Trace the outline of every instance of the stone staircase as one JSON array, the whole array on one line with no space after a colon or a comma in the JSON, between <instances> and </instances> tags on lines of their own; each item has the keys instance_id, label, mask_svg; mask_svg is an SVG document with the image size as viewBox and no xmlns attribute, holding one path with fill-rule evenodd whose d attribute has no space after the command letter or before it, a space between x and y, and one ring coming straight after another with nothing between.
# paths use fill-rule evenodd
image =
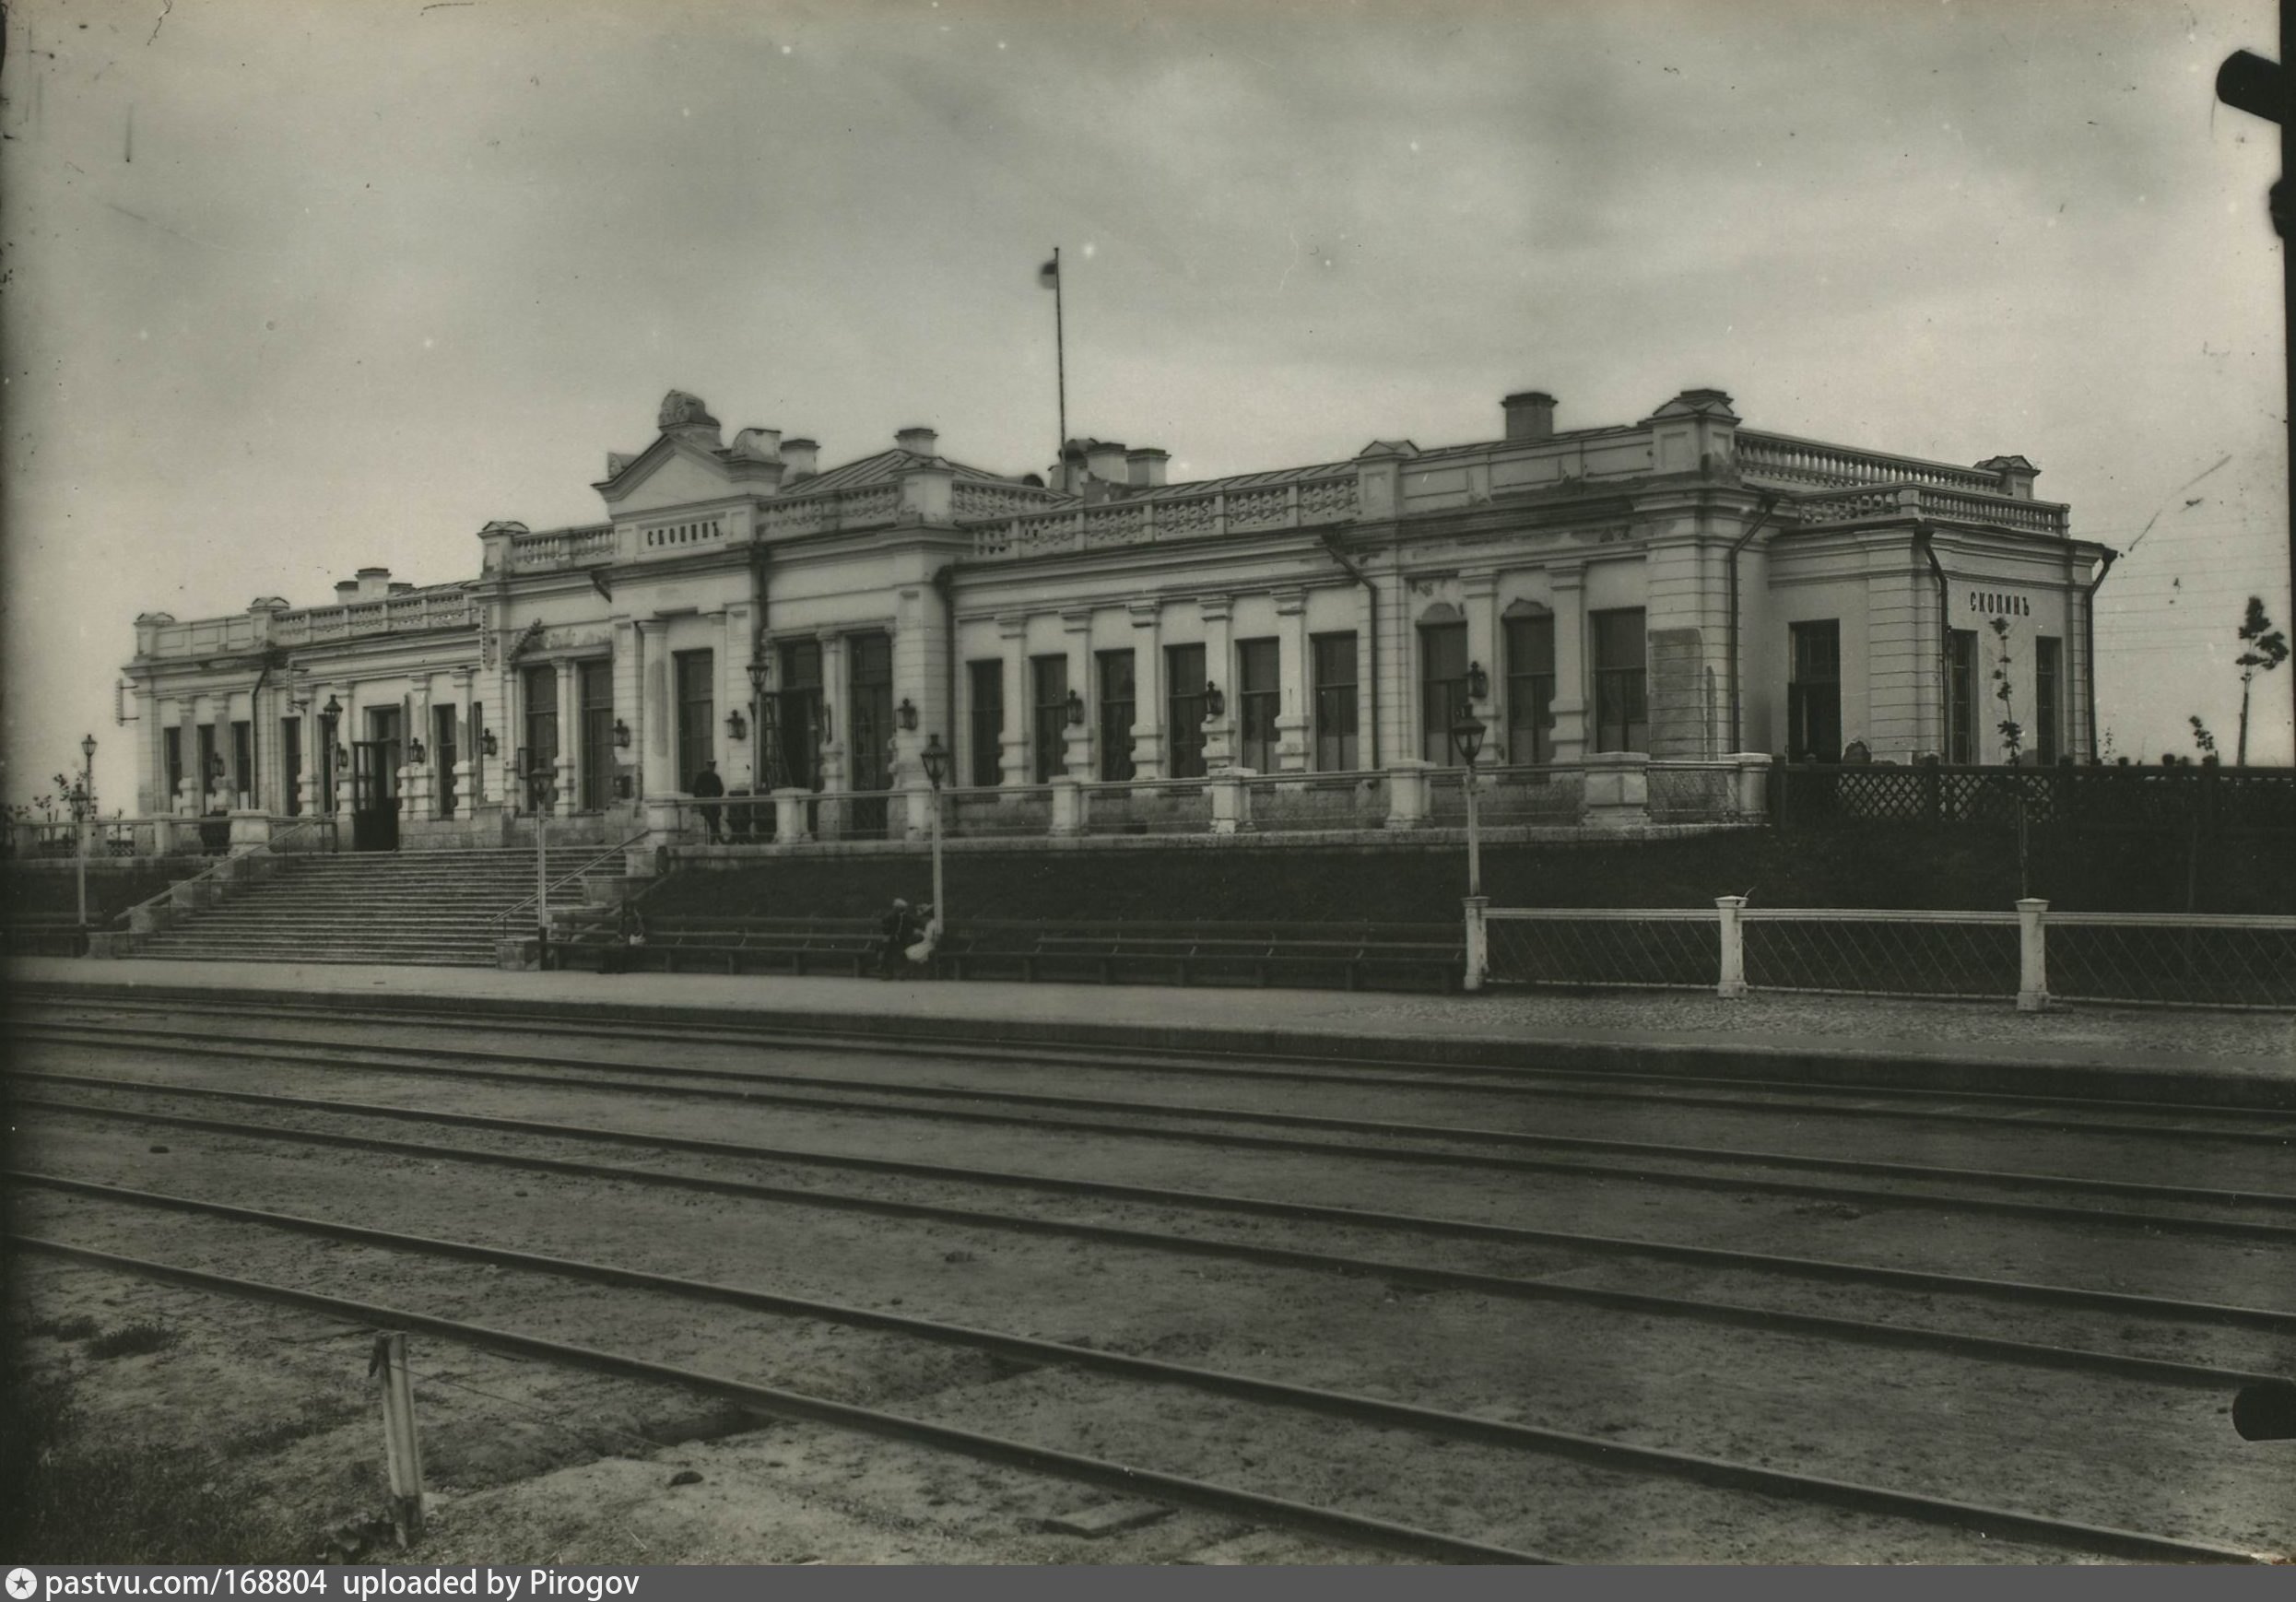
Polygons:
<instances>
[{"instance_id":1,"label":"stone staircase","mask_svg":"<svg viewBox=\"0 0 2296 1602\"><path fill-rule=\"evenodd\" d=\"M533 896L537 878L533 851L514 848L288 854L277 875L233 889L222 902L180 918L139 943L136 956L181 960L402 965L495 966L499 914ZM553 880L577 867L596 848L581 848L583 854L553 852L549 867ZM583 904L580 881L554 889L549 901L554 911ZM534 919L529 906L512 932L531 932Z\"/></svg>"}]
</instances>

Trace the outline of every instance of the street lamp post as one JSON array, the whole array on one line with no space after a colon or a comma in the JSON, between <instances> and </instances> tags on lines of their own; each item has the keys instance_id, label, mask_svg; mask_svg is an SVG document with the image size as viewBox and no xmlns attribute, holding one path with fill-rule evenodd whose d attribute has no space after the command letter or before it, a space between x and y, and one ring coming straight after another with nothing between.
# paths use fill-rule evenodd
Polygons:
<instances>
[{"instance_id":1,"label":"street lamp post","mask_svg":"<svg viewBox=\"0 0 2296 1602\"><path fill-rule=\"evenodd\" d=\"M84 759L83 775L77 798L77 880L78 923L84 934L88 925L87 869L89 827L94 807L92 785L92 759L98 744L91 733L84 736L81 746Z\"/></svg>"},{"instance_id":2,"label":"street lamp post","mask_svg":"<svg viewBox=\"0 0 2296 1602\"><path fill-rule=\"evenodd\" d=\"M1450 731L1452 740L1465 765L1465 788L1468 862L1468 896L1480 896L1479 845L1476 788L1476 765L1487 726L1474 716L1471 711L1465 711Z\"/></svg>"},{"instance_id":3,"label":"street lamp post","mask_svg":"<svg viewBox=\"0 0 2296 1602\"><path fill-rule=\"evenodd\" d=\"M942 842L942 783L948 773L950 754L941 744L938 733L930 735L920 758L933 792L931 844L934 918L940 923L944 937L948 928L948 911L945 902Z\"/></svg>"}]
</instances>

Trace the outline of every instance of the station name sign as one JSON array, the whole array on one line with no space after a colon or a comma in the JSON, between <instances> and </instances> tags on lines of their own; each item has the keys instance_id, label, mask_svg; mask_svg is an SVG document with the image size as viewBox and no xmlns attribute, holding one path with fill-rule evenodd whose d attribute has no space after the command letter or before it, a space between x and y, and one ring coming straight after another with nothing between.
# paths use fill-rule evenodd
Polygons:
<instances>
[{"instance_id":1,"label":"station name sign","mask_svg":"<svg viewBox=\"0 0 2296 1602\"><path fill-rule=\"evenodd\" d=\"M1968 607L1970 611L1996 616L2031 616L2031 610L2029 597L2008 594L1971 591L1968 595Z\"/></svg>"}]
</instances>

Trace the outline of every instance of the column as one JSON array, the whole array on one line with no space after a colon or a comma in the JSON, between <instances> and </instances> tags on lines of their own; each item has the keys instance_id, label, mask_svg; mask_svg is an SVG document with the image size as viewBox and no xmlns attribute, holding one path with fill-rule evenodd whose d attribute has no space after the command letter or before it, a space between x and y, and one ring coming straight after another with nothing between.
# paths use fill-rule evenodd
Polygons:
<instances>
[{"instance_id":1,"label":"column","mask_svg":"<svg viewBox=\"0 0 2296 1602\"><path fill-rule=\"evenodd\" d=\"M1231 632L1231 597L1224 595L1200 597L1199 606L1204 624L1207 680L1219 686L1225 703L1220 714L1207 719L1205 758L1207 773L1233 766L1237 686L1233 682Z\"/></svg>"},{"instance_id":2,"label":"column","mask_svg":"<svg viewBox=\"0 0 2296 1602\"><path fill-rule=\"evenodd\" d=\"M1503 684L1503 666L1499 659L1499 634L1496 595L1498 575L1494 570L1463 573L1461 580L1470 661L1485 669L1490 686ZM1488 725L1496 726L1496 703L1492 695L1489 693L1470 704L1474 715ZM1486 744L1496 745L1501 742L1491 738Z\"/></svg>"},{"instance_id":3,"label":"column","mask_svg":"<svg viewBox=\"0 0 2296 1602\"><path fill-rule=\"evenodd\" d=\"M180 701L179 746L181 771L176 795L171 800L171 810L183 814L198 814L204 807L205 777L202 773L196 732L200 697L188 696Z\"/></svg>"},{"instance_id":4,"label":"column","mask_svg":"<svg viewBox=\"0 0 2296 1602\"><path fill-rule=\"evenodd\" d=\"M1030 710L1029 697L1025 614L1007 614L996 618L1004 666L1005 720L1002 736L1001 782L1007 788L1028 784L1032 779L1029 762Z\"/></svg>"},{"instance_id":5,"label":"column","mask_svg":"<svg viewBox=\"0 0 2296 1602\"><path fill-rule=\"evenodd\" d=\"M551 811L559 818L571 818L577 807L575 750L578 743L578 699L576 693L577 677L572 661L560 661L555 677L559 729L559 753L554 765L558 795Z\"/></svg>"},{"instance_id":6,"label":"column","mask_svg":"<svg viewBox=\"0 0 2296 1602\"><path fill-rule=\"evenodd\" d=\"M613 716L631 731L631 746L617 758L630 764L635 772L631 800L641 802L649 792L647 781L651 769L645 759L646 719L642 696L642 638L639 627L627 614L610 615Z\"/></svg>"},{"instance_id":7,"label":"column","mask_svg":"<svg viewBox=\"0 0 2296 1602\"><path fill-rule=\"evenodd\" d=\"M1548 573L1554 598L1556 672L1557 679L1553 703L1555 760L1565 763L1582 760L1590 747L1587 724L1589 709L1584 626L1584 566L1551 567Z\"/></svg>"},{"instance_id":8,"label":"column","mask_svg":"<svg viewBox=\"0 0 2296 1602\"><path fill-rule=\"evenodd\" d=\"M634 620L630 674L635 746L642 753L641 779L643 795L667 796L678 793L686 780L676 772L676 756L672 744L676 724L669 708L668 659L665 647L666 624L658 617Z\"/></svg>"},{"instance_id":9,"label":"column","mask_svg":"<svg viewBox=\"0 0 2296 1602\"><path fill-rule=\"evenodd\" d=\"M849 688L849 666L842 638L827 632L820 637L824 706L822 724L823 740L820 761L823 792L838 793L847 791L846 743L842 736L850 722Z\"/></svg>"},{"instance_id":10,"label":"column","mask_svg":"<svg viewBox=\"0 0 2296 1602\"><path fill-rule=\"evenodd\" d=\"M1363 770L1380 769L1388 754L1379 724L1380 689L1377 681L1379 656L1376 630L1378 611L1375 592L1370 584L1357 584L1356 633L1358 655L1357 673L1358 767Z\"/></svg>"},{"instance_id":11,"label":"column","mask_svg":"<svg viewBox=\"0 0 2296 1602\"><path fill-rule=\"evenodd\" d=\"M1081 783L1096 779L1095 754L1097 744L1097 688L1093 682L1090 641L1091 610L1086 607L1063 610L1064 647L1071 692L1081 699L1084 708L1083 723L1064 727L1064 766L1068 776Z\"/></svg>"},{"instance_id":12,"label":"column","mask_svg":"<svg viewBox=\"0 0 2296 1602\"><path fill-rule=\"evenodd\" d=\"M1304 590L1279 593L1275 599L1278 621L1279 676L1281 698L1277 724L1277 766L1280 771L1298 772L1309 767L1309 677Z\"/></svg>"},{"instance_id":13,"label":"column","mask_svg":"<svg viewBox=\"0 0 2296 1602\"><path fill-rule=\"evenodd\" d=\"M1132 727L1134 762L1136 780L1152 780L1163 777L1166 766L1164 724L1166 711L1165 673L1160 640L1160 604L1155 601L1128 603L1135 651L1136 713Z\"/></svg>"},{"instance_id":14,"label":"column","mask_svg":"<svg viewBox=\"0 0 2296 1602\"><path fill-rule=\"evenodd\" d=\"M347 849L349 842L348 830L353 792L348 748L356 713L354 704L356 687L350 680L338 680L326 687L328 699L333 699L341 710L334 729L334 744L330 748L329 770L333 777L333 794L327 799L326 812L336 819L344 830L338 849Z\"/></svg>"},{"instance_id":15,"label":"column","mask_svg":"<svg viewBox=\"0 0 2296 1602\"><path fill-rule=\"evenodd\" d=\"M453 772L456 799L453 816L465 820L475 818L482 798L480 788L484 769L483 755L478 748L479 733L473 725L477 671L472 666L453 670L451 680L456 709L456 759Z\"/></svg>"},{"instance_id":16,"label":"column","mask_svg":"<svg viewBox=\"0 0 2296 1602\"><path fill-rule=\"evenodd\" d=\"M431 692L429 676L419 676L407 701L407 718L410 724L402 751L409 760L402 771L402 819L424 819L432 816L435 793L432 778L439 754L433 748L436 723L431 714ZM425 760L418 763L411 760L413 748L418 742L423 747Z\"/></svg>"},{"instance_id":17,"label":"column","mask_svg":"<svg viewBox=\"0 0 2296 1602\"><path fill-rule=\"evenodd\" d=\"M749 703L750 692L747 671L751 634L749 605L740 603L711 615L719 619L715 651L717 718L722 728L725 712L739 710L748 729L745 740L728 743L719 771L728 791L754 788L760 770L759 734Z\"/></svg>"}]
</instances>

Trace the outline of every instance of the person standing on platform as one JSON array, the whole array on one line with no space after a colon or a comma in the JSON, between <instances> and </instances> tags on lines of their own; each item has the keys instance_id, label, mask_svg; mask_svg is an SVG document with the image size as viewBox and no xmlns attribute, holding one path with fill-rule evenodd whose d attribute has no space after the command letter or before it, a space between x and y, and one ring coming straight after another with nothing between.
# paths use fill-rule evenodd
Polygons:
<instances>
[{"instance_id":1,"label":"person standing on platform","mask_svg":"<svg viewBox=\"0 0 2296 1602\"><path fill-rule=\"evenodd\" d=\"M897 964L902 961L905 948L916 939L916 924L909 903L903 899L896 898L880 920L881 939L878 953L877 978L891 979Z\"/></svg>"},{"instance_id":2,"label":"person standing on platform","mask_svg":"<svg viewBox=\"0 0 2296 1602\"><path fill-rule=\"evenodd\" d=\"M714 760L705 760L701 772L694 776L689 787L691 795L702 803L698 809L701 815L709 844L718 844L721 841L720 820L722 807L715 802L725 794L722 780L716 772Z\"/></svg>"}]
</instances>

